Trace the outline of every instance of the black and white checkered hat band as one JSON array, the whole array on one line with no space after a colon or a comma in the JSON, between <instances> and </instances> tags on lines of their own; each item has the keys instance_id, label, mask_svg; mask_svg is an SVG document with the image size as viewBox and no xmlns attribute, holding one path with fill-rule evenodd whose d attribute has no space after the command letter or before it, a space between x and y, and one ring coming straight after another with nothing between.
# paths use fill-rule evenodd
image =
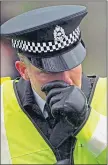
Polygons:
<instances>
[{"instance_id":1,"label":"black and white checkered hat band","mask_svg":"<svg viewBox=\"0 0 108 165\"><path fill-rule=\"evenodd\" d=\"M49 42L45 43L47 42L38 43L26 41L22 40L12 39L12 47L19 49L23 51L26 51L32 53L44 53L51 52L63 49L63 48L68 47L78 41L80 37L80 31L78 26L74 31L67 36L62 39L64 40L59 41Z\"/></svg>"}]
</instances>

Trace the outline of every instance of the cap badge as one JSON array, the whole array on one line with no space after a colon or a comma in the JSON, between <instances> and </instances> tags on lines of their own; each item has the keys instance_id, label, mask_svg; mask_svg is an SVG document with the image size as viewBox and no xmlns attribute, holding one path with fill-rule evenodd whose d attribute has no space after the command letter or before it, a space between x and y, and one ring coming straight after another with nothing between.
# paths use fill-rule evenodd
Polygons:
<instances>
[{"instance_id":1,"label":"cap badge","mask_svg":"<svg viewBox=\"0 0 108 165\"><path fill-rule=\"evenodd\" d=\"M54 34L53 32L54 36L55 43L56 42L63 42L64 38L66 41L68 37L67 37L63 28L57 25L54 30Z\"/></svg>"}]
</instances>

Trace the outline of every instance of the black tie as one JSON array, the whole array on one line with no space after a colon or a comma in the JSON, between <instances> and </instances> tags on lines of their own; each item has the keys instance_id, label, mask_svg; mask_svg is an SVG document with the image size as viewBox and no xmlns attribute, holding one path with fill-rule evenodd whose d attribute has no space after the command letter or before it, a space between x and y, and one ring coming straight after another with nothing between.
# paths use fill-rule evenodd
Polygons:
<instances>
[{"instance_id":1,"label":"black tie","mask_svg":"<svg viewBox=\"0 0 108 165\"><path fill-rule=\"evenodd\" d=\"M44 108L44 113L47 113L46 121L47 120L50 127L51 128L53 128L55 124L55 120L52 115L51 112L51 110L48 104L46 102Z\"/></svg>"}]
</instances>

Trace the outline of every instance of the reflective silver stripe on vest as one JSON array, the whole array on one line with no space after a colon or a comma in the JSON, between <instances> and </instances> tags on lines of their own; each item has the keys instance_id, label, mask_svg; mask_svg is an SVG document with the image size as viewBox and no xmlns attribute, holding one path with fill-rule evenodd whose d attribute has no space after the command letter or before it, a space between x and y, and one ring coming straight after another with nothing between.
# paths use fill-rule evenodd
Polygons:
<instances>
[{"instance_id":1,"label":"reflective silver stripe on vest","mask_svg":"<svg viewBox=\"0 0 108 165\"><path fill-rule=\"evenodd\" d=\"M1 87L1 164L12 164L9 150L8 143L6 135L5 125L4 120L4 113L3 98L3 84Z\"/></svg>"},{"instance_id":2,"label":"reflective silver stripe on vest","mask_svg":"<svg viewBox=\"0 0 108 165\"><path fill-rule=\"evenodd\" d=\"M107 146L107 117L103 115L100 114L100 120L99 120L96 128L89 142L88 143L89 150L96 156L98 156Z\"/></svg>"}]
</instances>

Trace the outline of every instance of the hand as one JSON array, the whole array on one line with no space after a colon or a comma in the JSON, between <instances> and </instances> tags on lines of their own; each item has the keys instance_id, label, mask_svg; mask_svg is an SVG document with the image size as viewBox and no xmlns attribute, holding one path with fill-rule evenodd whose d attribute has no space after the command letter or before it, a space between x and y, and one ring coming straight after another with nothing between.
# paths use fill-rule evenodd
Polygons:
<instances>
[{"instance_id":1,"label":"hand","mask_svg":"<svg viewBox=\"0 0 108 165\"><path fill-rule=\"evenodd\" d=\"M77 127L78 126L84 121L86 117L86 113L88 112L88 108L87 99L83 92L76 86L72 85L71 86L64 82L65 81L60 81L58 80L56 81L50 82L46 84L42 87L42 91L46 93L47 97L46 96L46 101L49 105L50 106L52 115L56 118L56 117L61 116L59 117L64 117L73 125Z\"/></svg>"}]
</instances>

